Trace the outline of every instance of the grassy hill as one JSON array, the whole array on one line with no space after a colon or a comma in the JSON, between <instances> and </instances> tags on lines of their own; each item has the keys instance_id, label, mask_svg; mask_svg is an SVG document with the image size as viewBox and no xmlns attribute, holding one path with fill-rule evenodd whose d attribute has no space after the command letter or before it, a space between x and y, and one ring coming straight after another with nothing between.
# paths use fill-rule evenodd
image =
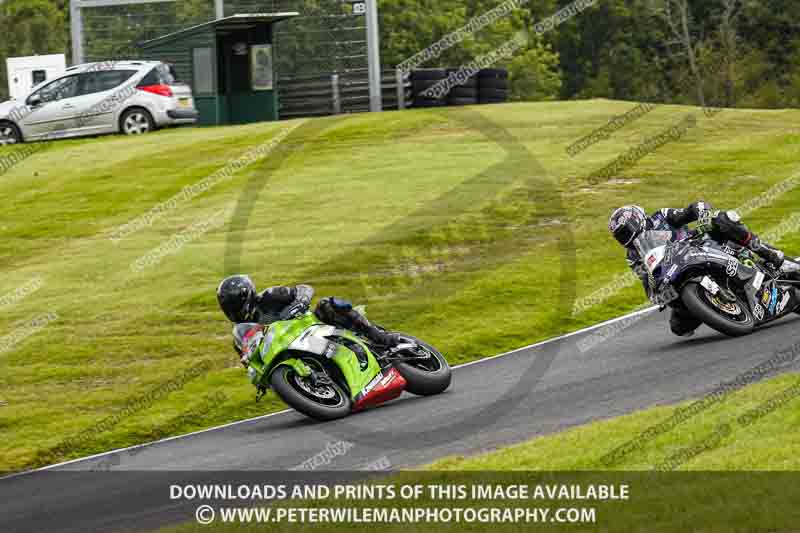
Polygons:
<instances>
[{"instance_id":1,"label":"grassy hill","mask_svg":"<svg viewBox=\"0 0 800 533\"><path fill-rule=\"evenodd\" d=\"M177 129L135 138L107 137L56 142L0 174L0 272L0 471L40 465L260 414L283 407L271 394L258 405L230 347L229 327L216 305L214 290L225 273L249 272L258 285L306 282L315 286L318 296L336 294L366 305L368 315L382 324L419 335L442 348L454 364L511 349L630 310L643 302L642 289L633 285L572 318L572 304L626 270L620 249L607 237L606 222L611 207L634 201L647 207L682 206L701 197L719 206L736 206L797 172L800 112L731 110L709 118L694 108L662 106L574 158L564 152L570 144L636 104L597 100L581 102L514 104L439 111L421 110L231 127ZM152 223L115 242L114 231L252 151L285 136L272 152L218 181L206 191L161 210ZM628 149L680 122L690 111L697 114L697 126L609 180L593 184L586 178ZM755 230L770 229L791 213L800 196L794 189L747 216ZM800 250L800 236L789 232L780 244ZM184 373L203 361L209 368L189 377ZM225 395L207 410L209 393ZM0 157L24 147L0 148Z\"/></svg>"}]
</instances>

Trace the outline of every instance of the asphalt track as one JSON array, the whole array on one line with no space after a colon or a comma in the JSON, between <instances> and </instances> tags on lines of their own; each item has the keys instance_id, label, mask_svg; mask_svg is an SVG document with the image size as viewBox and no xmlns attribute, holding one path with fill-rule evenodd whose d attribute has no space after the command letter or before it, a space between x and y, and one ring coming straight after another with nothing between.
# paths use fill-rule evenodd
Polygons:
<instances>
[{"instance_id":1,"label":"asphalt track","mask_svg":"<svg viewBox=\"0 0 800 533\"><path fill-rule=\"evenodd\" d=\"M617 416L649 406L698 397L800 341L800 317L792 315L749 336L736 339L727 338L703 326L693 338L677 338L668 332L666 313L650 312L455 369L452 389L437 397L423 398L406 395L384 406L342 420L323 424L312 421L295 412L284 412L185 436L63 464L50 469L0 481L0 531L20 531L23 522L34 531L105 531L175 520L170 505L125 510L116 502L134 501L149 489L123 474L114 475L118 470L186 472L246 470L251 471L277 471L291 469L320 453L344 435L352 447L332 458L325 470L359 470L369 464L390 465L394 469L417 466L445 456L477 453L600 419ZM96 470L109 470L103 474L73 478L61 488L53 478L58 472ZM443 427L458 438L421 439L418 435L433 434ZM554 358L543 375L528 371L535 362ZM780 370L800 369L796 360ZM509 398L507 392L511 390L525 392ZM596 344L583 351L590 337ZM4 520L17 522L4 527Z\"/></svg>"}]
</instances>

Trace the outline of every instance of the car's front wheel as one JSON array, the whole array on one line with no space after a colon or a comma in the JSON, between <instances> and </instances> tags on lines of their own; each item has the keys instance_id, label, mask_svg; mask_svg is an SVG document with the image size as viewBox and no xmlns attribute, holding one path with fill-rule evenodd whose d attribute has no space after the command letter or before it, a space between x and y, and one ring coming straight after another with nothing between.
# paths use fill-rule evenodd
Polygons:
<instances>
[{"instance_id":1,"label":"car's front wheel","mask_svg":"<svg viewBox=\"0 0 800 533\"><path fill-rule=\"evenodd\" d=\"M122 116L120 120L120 128L122 133L126 135L140 135L155 130L155 123L149 112L143 109L135 108L126 111Z\"/></svg>"},{"instance_id":2,"label":"car's front wheel","mask_svg":"<svg viewBox=\"0 0 800 533\"><path fill-rule=\"evenodd\" d=\"M23 140L20 130L16 125L10 122L0 122L0 145L13 144L20 144Z\"/></svg>"}]
</instances>

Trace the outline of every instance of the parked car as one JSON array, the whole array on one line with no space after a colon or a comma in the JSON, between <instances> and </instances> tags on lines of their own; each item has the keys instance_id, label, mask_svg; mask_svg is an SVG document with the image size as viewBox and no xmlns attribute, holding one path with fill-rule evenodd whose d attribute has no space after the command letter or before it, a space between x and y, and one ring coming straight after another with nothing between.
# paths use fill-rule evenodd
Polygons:
<instances>
[{"instance_id":1,"label":"parked car","mask_svg":"<svg viewBox=\"0 0 800 533\"><path fill-rule=\"evenodd\" d=\"M84 64L68 68L60 75L35 86L24 99L7 101L0 104L0 144L16 143L60 137L72 137L120 132L129 135L146 133L162 127L196 122L198 115L190 86L178 81L173 68L169 65L158 61L138 61L132 60Z\"/></svg>"}]
</instances>

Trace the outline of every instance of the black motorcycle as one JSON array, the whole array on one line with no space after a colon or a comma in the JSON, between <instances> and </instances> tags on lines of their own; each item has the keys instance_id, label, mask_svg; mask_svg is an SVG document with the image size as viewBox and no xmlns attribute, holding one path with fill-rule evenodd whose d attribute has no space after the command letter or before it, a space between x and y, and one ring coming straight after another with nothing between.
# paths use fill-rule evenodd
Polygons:
<instances>
[{"instance_id":1,"label":"black motorcycle","mask_svg":"<svg viewBox=\"0 0 800 533\"><path fill-rule=\"evenodd\" d=\"M643 260L653 293L652 300L658 305L684 309L715 330L730 336L747 335L756 328L800 309L800 296L796 288L800 282L774 269L747 249L731 242L717 243L704 233L699 232L684 240L673 241L673 232L650 230L642 233L633 243Z\"/></svg>"}]
</instances>

